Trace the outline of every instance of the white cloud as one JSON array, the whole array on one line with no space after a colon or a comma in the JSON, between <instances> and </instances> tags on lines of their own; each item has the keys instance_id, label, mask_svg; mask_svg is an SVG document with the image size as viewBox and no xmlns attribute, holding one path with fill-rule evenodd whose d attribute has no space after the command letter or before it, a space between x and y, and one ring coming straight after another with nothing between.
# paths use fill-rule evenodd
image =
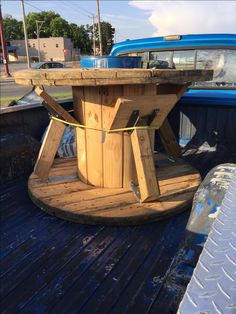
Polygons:
<instances>
[{"instance_id":1,"label":"white cloud","mask_svg":"<svg viewBox=\"0 0 236 314\"><path fill-rule=\"evenodd\" d=\"M130 1L129 4L134 7L143 10L149 14L149 22L153 25L156 30L153 36L159 36L173 34L183 34L206 33L236 33L236 1Z\"/></svg>"}]
</instances>

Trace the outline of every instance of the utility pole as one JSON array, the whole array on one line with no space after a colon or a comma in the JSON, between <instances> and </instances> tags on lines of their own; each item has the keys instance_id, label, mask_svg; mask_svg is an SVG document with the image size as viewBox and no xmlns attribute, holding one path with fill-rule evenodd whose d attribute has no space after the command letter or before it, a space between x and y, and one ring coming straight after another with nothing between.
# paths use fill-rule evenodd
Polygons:
<instances>
[{"instance_id":1,"label":"utility pole","mask_svg":"<svg viewBox=\"0 0 236 314\"><path fill-rule=\"evenodd\" d=\"M92 22L93 32L92 30L93 34L93 53L95 57L96 55L96 48L95 33L95 24L94 20L95 16L93 15L91 16L87 16L90 18L92 18Z\"/></svg>"},{"instance_id":2,"label":"utility pole","mask_svg":"<svg viewBox=\"0 0 236 314\"><path fill-rule=\"evenodd\" d=\"M93 30L93 48L94 56L96 56L96 49L95 34L95 28L94 19L94 15L92 15Z\"/></svg>"},{"instance_id":3,"label":"utility pole","mask_svg":"<svg viewBox=\"0 0 236 314\"><path fill-rule=\"evenodd\" d=\"M101 56L103 55L102 48L102 41L101 32L100 17L100 11L99 4L99 0L96 0L97 8L98 24L99 41L99 45L100 55Z\"/></svg>"},{"instance_id":4,"label":"utility pole","mask_svg":"<svg viewBox=\"0 0 236 314\"><path fill-rule=\"evenodd\" d=\"M4 68L5 75L6 77L10 77L11 75L9 71L8 62L8 58L7 54L6 43L4 34L3 23L1 7L1 3L0 5L0 31L1 45L2 53Z\"/></svg>"},{"instance_id":5,"label":"utility pole","mask_svg":"<svg viewBox=\"0 0 236 314\"><path fill-rule=\"evenodd\" d=\"M22 14L23 20L24 35L25 39L25 46L27 59L28 67L29 69L31 66L29 53L28 44L28 39L26 25L25 11L24 6L24 1L22 0L21 1Z\"/></svg>"},{"instance_id":6,"label":"utility pole","mask_svg":"<svg viewBox=\"0 0 236 314\"><path fill-rule=\"evenodd\" d=\"M45 22L43 21L36 20L37 37L38 49L38 58L39 62L41 61L40 52L40 31L42 27L42 24Z\"/></svg>"}]
</instances>

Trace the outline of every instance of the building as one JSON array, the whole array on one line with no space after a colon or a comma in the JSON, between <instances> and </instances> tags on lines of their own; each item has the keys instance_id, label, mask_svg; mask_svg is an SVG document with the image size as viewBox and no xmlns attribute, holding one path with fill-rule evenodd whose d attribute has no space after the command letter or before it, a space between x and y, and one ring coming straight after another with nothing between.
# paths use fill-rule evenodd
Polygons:
<instances>
[{"instance_id":1,"label":"building","mask_svg":"<svg viewBox=\"0 0 236 314\"><path fill-rule=\"evenodd\" d=\"M18 54L17 56L18 48L17 46L12 46L8 41L6 44L6 48L8 57L8 61L10 62L14 62L18 60ZM2 63L2 47L0 44L0 59Z\"/></svg>"},{"instance_id":2,"label":"building","mask_svg":"<svg viewBox=\"0 0 236 314\"><path fill-rule=\"evenodd\" d=\"M78 59L78 49L74 49L71 40L67 38L59 37L51 37L47 38L39 38L39 48L37 39L28 39L29 50L29 54L32 61L39 61L39 49L40 51L40 61L71 61L75 60L76 55ZM19 61L23 61L26 59L25 40L12 40L11 43L12 46L17 46L18 48L17 52Z\"/></svg>"}]
</instances>

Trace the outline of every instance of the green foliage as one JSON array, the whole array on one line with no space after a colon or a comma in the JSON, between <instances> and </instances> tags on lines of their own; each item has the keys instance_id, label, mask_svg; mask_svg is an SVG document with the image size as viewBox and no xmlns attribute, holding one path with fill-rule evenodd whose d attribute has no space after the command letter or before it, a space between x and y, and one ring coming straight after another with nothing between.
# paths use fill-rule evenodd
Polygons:
<instances>
[{"instance_id":1,"label":"green foliage","mask_svg":"<svg viewBox=\"0 0 236 314\"><path fill-rule=\"evenodd\" d=\"M75 48L80 48L81 53L85 54L83 53L90 54L92 51L92 43L88 32L84 25L79 26L73 23L71 25L70 23L71 35L71 39L73 43Z\"/></svg>"},{"instance_id":2,"label":"green foliage","mask_svg":"<svg viewBox=\"0 0 236 314\"><path fill-rule=\"evenodd\" d=\"M62 37L71 39L75 48L79 48L82 54L91 54L92 50L93 40L93 33L91 25L82 25L78 26L77 24L73 23L70 24L65 20L58 14L52 11L43 11L39 13L32 12L27 15L26 20L27 30L28 34L28 38L37 38L36 29L36 21L44 21L40 28L40 37L46 37L44 38L53 37ZM3 18L5 30L6 40L20 39L24 39L22 22L15 19L8 15ZM109 22L101 22L101 27L103 50L103 54L109 54L111 48L113 44L115 30ZM95 24L95 31L96 47L99 47L97 24Z\"/></svg>"},{"instance_id":3,"label":"green foliage","mask_svg":"<svg viewBox=\"0 0 236 314\"><path fill-rule=\"evenodd\" d=\"M102 39L103 53L104 55L108 55L109 54L113 44L114 44L114 38L115 30L110 23L103 21L101 23L101 35ZM95 35L96 47L99 48L99 40L98 29L98 25L96 22L95 27ZM91 39L93 36L92 26L87 25L88 31L91 35Z\"/></svg>"},{"instance_id":4,"label":"green foliage","mask_svg":"<svg viewBox=\"0 0 236 314\"><path fill-rule=\"evenodd\" d=\"M6 41L8 41L16 39L22 39L24 38L23 31L23 27L22 22L15 19L10 15L6 15L5 17L4 15L3 23L4 27L5 37Z\"/></svg>"},{"instance_id":5,"label":"green foliage","mask_svg":"<svg viewBox=\"0 0 236 314\"><path fill-rule=\"evenodd\" d=\"M68 22L60 17L57 17L51 21L50 26L51 36L54 37L61 37L70 38L71 36L71 30Z\"/></svg>"},{"instance_id":6,"label":"green foliage","mask_svg":"<svg viewBox=\"0 0 236 314\"><path fill-rule=\"evenodd\" d=\"M44 38L50 37L52 36L51 23L52 25L54 19L59 18L60 18L60 15L52 11L43 11L39 13L37 13L33 12L28 14L26 18L26 22L28 35L28 38L37 38L36 31L36 20L40 21L44 21L40 33L40 37L46 37Z\"/></svg>"},{"instance_id":7,"label":"green foliage","mask_svg":"<svg viewBox=\"0 0 236 314\"><path fill-rule=\"evenodd\" d=\"M115 30L110 23L106 22L102 21L104 22L101 22L101 34L102 38L103 54L109 54L112 46L114 42L113 40L114 38Z\"/></svg>"}]
</instances>

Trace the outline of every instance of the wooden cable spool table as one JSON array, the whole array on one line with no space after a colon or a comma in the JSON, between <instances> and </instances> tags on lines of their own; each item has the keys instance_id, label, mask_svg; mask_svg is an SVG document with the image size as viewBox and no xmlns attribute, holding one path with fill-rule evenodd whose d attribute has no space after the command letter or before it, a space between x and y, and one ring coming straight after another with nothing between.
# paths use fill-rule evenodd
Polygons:
<instances>
[{"instance_id":1,"label":"wooden cable spool table","mask_svg":"<svg viewBox=\"0 0 236 314\"><path fill-rule=\"evenodd\" d=\"M162 217L182 211L188 207L200 182L200 176L198 172L180 158L181 152L179 145L167 120L167 116L187 88L188 84L194 81L204 81L212 79L212 71L200 70L165 70L143 69L77 69L33 70L20 71L15 73L15 81L20 84L37 86L35 90L44 100L44 105L54 117L60 118L51 120L33 172L29 179L29 192L32 199L39 207L48 212L62 218L82 223L96 224L123 225L139 224L157 220ZM54 159L65 128L63 121L75 125L77 148L77 158ZM74 116L65 111L40 85L57 86L72 86L74 110ZM158 131L167 154L153 154L154 128ZM169 161L168 156L172 157L176 162Z\"/></svg>"}]
</instances>

